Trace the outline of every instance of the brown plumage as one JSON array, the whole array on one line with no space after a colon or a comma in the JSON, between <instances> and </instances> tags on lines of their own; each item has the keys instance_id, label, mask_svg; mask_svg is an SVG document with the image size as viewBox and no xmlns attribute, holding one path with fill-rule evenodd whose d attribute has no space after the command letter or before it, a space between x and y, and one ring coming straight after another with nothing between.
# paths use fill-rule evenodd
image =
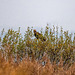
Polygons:
<instances>
[{"instance_id":1,"label":"brown plumage","mask_svg":"<svg viewBox=\"0 0 75 75\"><path fill-rule=\"evenodd\" d=\"M46 38L40 33L35 30L34 31L34 35L37 39L41 39L41 41L46 41Z\"/></svg>"}]
</instances>

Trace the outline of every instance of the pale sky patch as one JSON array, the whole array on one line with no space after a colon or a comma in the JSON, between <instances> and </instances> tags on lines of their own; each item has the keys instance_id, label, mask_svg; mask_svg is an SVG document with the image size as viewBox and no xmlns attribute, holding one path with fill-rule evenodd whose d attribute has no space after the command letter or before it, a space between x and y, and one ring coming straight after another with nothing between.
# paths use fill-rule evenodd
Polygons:
<instances>
[{"instance_id":1,"label":"pale sky patch","mask_svg":"<svg viewBox=\"0 0 75 75\"><path fill-rule=\"evenodd\" d=\"M41 29L41 27L44 28L45 28L45 27L47 24L48 22L51 28L52 25L58 26L56 25L61 26L62 26L64 30L69 30L71 32L75 32L75 0L0 0L0 30L1 32L2 28L5 28L5 30L10 29L8 28L18 29L18 27L21 27L21 31L24 32L27 28L28 26L31 27L33 26L35 29Z\"/></svg>"}]
</instances>

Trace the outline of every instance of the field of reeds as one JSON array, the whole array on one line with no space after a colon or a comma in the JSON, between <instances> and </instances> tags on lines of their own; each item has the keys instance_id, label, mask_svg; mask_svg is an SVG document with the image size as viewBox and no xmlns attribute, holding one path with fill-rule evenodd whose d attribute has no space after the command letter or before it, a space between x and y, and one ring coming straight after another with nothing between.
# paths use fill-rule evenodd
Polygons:
<instances>
[{"instance_id":1,"label":"field of reeds","mask_svg":"<svg viewBox=\"0 0 75 75\"><path fill-rule=\"evenodd\" d=\"M6 32L5 32L4 28L0 34L0 75L62 75L60 74L65 75L75 75L75 33L69 33L68 31L64 31L62 27L60 28L60 32L57 26L52 28L51 28L47 25L44 31L41 27L41 29L42 30L38 31L42 36L46 38L46 41L42 41L42 40L38 38L38 39L34 36L33 27L32 28L28 27L27 30L27 32L26 30L23 37L20 31L20 27L17 31L12 30L14 29L10 29Z\"/></svg>"}]
</instances>

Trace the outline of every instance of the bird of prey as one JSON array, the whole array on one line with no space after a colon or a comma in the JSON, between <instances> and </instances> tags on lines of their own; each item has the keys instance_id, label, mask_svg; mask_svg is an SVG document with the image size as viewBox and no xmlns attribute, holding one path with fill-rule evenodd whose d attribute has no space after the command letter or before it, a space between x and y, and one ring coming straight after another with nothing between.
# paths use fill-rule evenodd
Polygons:
<instances>
[{"instance_id":1,"label":"bird of prey","mask_svg":"<svg viewBox=\"0 0 75 75\"><path fill-rule=\"evenodd\" d=\"M34 35L37 39L41 39L41 41L46 41L46 38L40 33L35 30L34 31Z\"/></svg>"}]
</instances>

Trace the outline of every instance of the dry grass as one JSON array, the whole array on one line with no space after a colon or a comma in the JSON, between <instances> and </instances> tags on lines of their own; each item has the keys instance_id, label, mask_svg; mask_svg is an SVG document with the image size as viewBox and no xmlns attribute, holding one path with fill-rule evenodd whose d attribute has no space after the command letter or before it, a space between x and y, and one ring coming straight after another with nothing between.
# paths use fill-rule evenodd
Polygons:
<instances>
[{"instance_id":1,"label":"dry grass","mask_svg":"<svg viewBox=\"0 0 75 75\"><path fill-rule=\"evenodd\" d=\"M64 69L62 63L63 63L61 59L60 62L58 66L54 63L55 64L51 64L49 60L47 60L47 62L45 66L43 66L40 64L38 63L40 62L35 61L37 60L31 61L27 59L23 59L23 61L18 63L11 62L9 61L5 61L3 57L2 59L0 56L0 75L62 75L60 74L65 75L75 75L75 64L74 64L69 68L67 70L65 66Z\"/></svg>"},{"instance_id":2,"label":"dry grass","mask_svg":"<svg viewBox=\"0 0 75 75\"><path fill-rule=\"evenodd\" d=\"M63 31L63 30L62 26L60 31L61 35L59 34L58 36L58 27L56 27L56 31L54 25L52 30L50 27L46 26L45 33L40 35L39 39L35 39L34 36L33 29L28 27L26 33L25 31L24 39L23 39L21 34L20 31L20 27L18 31L14 31L13 29L9 29L7 33L3 35L4 29L2 31L0 38L0 44L1 42L0 51L0 75L62 75L60 74L65 75L75 75L75 63L72 62L75 62L75 34L74 32L73 41L72 38L72 34L68 34L70 33L67 31ZM41 39L41 37L43 34L44 36L47 40L43 42ZM44 60L46 63L43 67L42 63ZM15 57L16 59L18 61L15 61ZM41 33L43 32L41 29ZM62 57L61 60L60 59L60 57ZM23 59L22 61L20 60ZM50 61L51 59L51 63ZM60 62L58 61L60 60Z\"/></svg>"}]
</instances>

